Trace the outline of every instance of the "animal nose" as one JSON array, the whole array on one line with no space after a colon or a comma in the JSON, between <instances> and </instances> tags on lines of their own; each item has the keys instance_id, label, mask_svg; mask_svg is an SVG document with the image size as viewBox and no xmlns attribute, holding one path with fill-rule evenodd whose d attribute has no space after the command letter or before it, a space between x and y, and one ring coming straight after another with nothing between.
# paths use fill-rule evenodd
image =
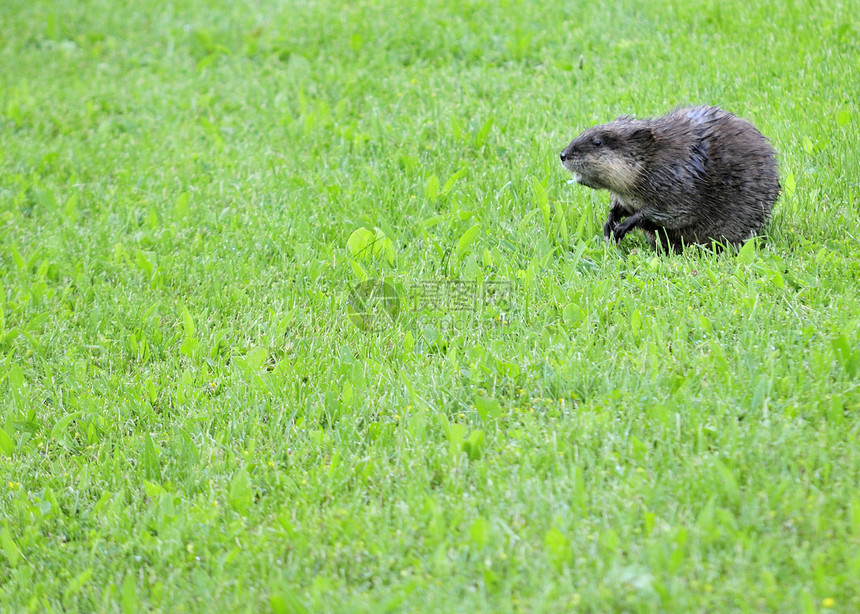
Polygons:
<instances>
[{"instance_id":1,"label":"animal nose","mask_svg":"<svg viewBox=\"0 0 860 614\"><path fill-rule=\"evenodd\" d=\"M560 154L560 158L563 163L565 161L567 157L566 155L566 151L563 150Z\"/></svg>"}]
</instances>

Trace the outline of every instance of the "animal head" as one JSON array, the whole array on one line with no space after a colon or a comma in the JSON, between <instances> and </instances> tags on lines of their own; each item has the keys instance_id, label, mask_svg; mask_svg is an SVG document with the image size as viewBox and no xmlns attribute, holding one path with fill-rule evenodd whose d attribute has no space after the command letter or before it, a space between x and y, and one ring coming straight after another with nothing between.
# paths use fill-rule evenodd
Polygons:
<instances>
[{"instance_id":1,"label":"animal head","mask_svg":"<svg viewBox=\"0 0 860 614\"><path fill-rule=\"evenodd\" d=\"M620 193L628 193L633 189L641 169L650 155L654 142L654 136L646 121L621 117L613 122L589 128L571 142L560 154L561 160L566 169L573 173L576 182L594 189L606 189Z\"/></svg>"}]
</instances>

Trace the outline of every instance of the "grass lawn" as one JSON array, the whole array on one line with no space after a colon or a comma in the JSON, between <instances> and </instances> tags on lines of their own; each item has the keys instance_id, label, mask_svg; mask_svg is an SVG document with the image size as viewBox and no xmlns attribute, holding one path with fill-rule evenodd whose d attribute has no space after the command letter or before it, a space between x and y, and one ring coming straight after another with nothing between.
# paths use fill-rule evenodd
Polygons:
<instances>
[{"instance_id":1,"label":"grass lawn","mask_svg":"<svg viewBox=\"0 0 860 614\"><path fill-rule=\"evenodd\" d=\"M738 0L575 2L420 0L299 1L3 0L0 21L0 612L411 612L860 612L860 140L860 3ZM738 253L655 256L637 232L616 247L601 240L609 195L570 185L557 154L580 130L623 114L656 115L686 104L717 104L755 123L778 150L783 190L763 245L749 244Z\"/></svg>"}]
</instances>

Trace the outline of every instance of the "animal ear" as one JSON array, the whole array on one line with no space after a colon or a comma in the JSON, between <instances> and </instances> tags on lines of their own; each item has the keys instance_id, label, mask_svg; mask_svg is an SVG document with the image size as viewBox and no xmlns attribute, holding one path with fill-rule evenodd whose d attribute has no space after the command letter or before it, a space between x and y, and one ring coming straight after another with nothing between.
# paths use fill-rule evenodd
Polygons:
<instances>
[{"instance_id":1,"label":"animal ear","mask_svg":"<svg viewBox=\"0 0 860 614\"><path fill-rule=\"evenodd\" d=\"M639 143L645 144L653 141L654 137L653 133L650 127L645 126L636 129L628 136L629 140Z\"/></svg>"}]
</instances>

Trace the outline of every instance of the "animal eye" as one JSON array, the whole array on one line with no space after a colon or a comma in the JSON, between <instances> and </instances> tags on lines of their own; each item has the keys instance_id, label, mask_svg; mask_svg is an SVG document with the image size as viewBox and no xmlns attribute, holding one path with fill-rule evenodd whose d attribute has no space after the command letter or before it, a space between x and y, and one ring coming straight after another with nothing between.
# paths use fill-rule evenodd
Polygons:
<instances>
[{"instance_id":1,"label":"animal eye","mask_svg":"<svg viewBox=\"0 0 860 614\"><path fill-rule=\"evenodd\" d=\"M597 138L596 137L593 141L593 145L596 147L600 147L603 144L601 139Z\"/></svg>"}]
</instances>

